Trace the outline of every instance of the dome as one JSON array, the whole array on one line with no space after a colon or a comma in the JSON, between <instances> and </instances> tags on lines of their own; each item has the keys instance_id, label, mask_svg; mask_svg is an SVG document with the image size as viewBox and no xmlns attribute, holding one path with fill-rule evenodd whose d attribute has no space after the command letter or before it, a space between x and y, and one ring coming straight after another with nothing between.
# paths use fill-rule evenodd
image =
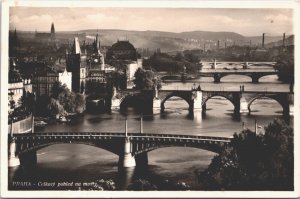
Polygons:
<instances>
[{"instance_id":1,"label":"dome","mask_svg":"<svg viewBox=\"0 0 300 199\"><path fill-rule=\"evenodd\" d=\"M129 60L136 61L137 59L137 53L135 47L128 41L118 41L117 43L113 44L111 48L107 51L107 57L108 59L125 60Z\"/></svg>"},{"instance_id":2,"label":"dome","mask_svg":"<svg viewBox=\"0 0 300 199\"><path fill-rule=\"evenodd\" d=\"M118 41L117 43L113 44L111 49L114 51L136 51L133 45L128 41Z\"/></svg>"}]
</instances>

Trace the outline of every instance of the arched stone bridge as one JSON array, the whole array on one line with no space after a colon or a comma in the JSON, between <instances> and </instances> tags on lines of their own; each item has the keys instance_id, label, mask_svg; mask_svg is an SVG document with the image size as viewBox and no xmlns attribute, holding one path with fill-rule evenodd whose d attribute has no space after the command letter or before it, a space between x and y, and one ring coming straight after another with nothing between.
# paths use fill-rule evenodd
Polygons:
<instances>
[{"instance_id":1,"label":"arched stone bridge","mask_svg":"<svg viewBox=\"0 0 300 199\"><path fill-rule=\"evenodd\" d=\"M165 110L165 102L172 97L178 97L182 99L187 102L189 112L191 113L195 110L206 110L206 105L208 100L214 97L222 97L226 99L231 102L234 108L234 113L238 114L242 112L251 112L251 104L256 100L262 98L266 98L273 99L278 102L281 106L283 111L283 116L289 116L290 109L288 105L293 104L294 93L288 92L261 91L221 91L203 90L199 89L183 90L161 90L157 91L147 90L140 91L127 89L129 90L118 91L118 93L113 96L112 101L112 109L120 109L125 99L131 96L137 95L141 95L147 96L148 100L146 103L154 109Z\"/></svg>"},{"instance_id":2,"label":"arched stone bridge","mask_svg":"<svg viewBox=\"0 0 300 199\"><path fill-rule=\"evenodd\" d=\"M250 77L252 81L252 83L258 83L260 78L265 76L272 75L277 75L278 73L279 72L273 69L239 69L235 70L215 69L208 69L206 70L200 71L196 74L191 76L187 75L188 79L192 77L211 77L213 78L215 83L220 83L222 78L229 75L241 75ZM180 80L182 75L178 74L173 74L171 75L166 73L166 74L161 73L157 75L163 80L167 80L169 79L176 80Z\"/></svg>"},{"instance_id":3,"label":"arched stone bridge","mask_svg":"<svg viewBox=\"0 0 300 199\"><path fill-rule=\"evenodd\" d=\"M252 83L258 83L260 78L265 76L272 75L277 75L278 71L273 70L275 69L265 69L261 70L253 69L247 69L229 70L219 69L215 69L213 70L202 71L198 73L198 76L207 77L213 77L215 83L220 83L221 79L222 78L229 75L242 75L250 77L252 81Z\"/></svg>"},{"instance_id":4,"label":"arched stone bridge","mask_svg":"<svg viewBox=\"0 0 300 199\"><path fill-rule=\"evenodd\" d=\"M37 159L36 155L36 151L45 147L56 144L85 144L101 148L111 152L119 156L119 166L124 167L131 167L137 165L143 165L147 164L147 152L160 148L169 147L192 147L206 150L218 153L221 151L223 146L229 144L232 138L223 137L201 136L168 134L138 133L127 133L93 132L50 132L46 133L13 134L9 141L9 166L16 166L18 161L22 165L27 166L36 164Z\"/></svg>"}]
</instances>

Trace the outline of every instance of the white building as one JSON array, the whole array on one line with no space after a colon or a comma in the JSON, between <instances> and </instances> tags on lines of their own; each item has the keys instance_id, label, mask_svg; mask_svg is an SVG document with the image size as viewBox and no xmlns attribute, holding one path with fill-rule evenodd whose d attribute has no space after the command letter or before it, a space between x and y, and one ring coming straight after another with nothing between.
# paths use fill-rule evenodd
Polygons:
<instances>
[{"instance_id":1,"label":"white building","mask_svg":"<svg viewBox=\"0 0 300 199\"><path fill-rule=\"evenodd\" d=\"M130 81L134 79L134 75L138 68L142 68L142 59L138 59L138 60L131 63L127 65L127 77L128 79L126 80Z\"/></svg>"},{"instance_id":2,"label":"white building","mask_svg":"<svg viewBox=\"0 0 300 199\"><path fill-rule=\"evenodd\" d=\"M70 91L72 91L72 72L67 72L66 68L64 71L65 72L59 73L59 74L58 80L63 84L61 85L65 84Z\"/></svg>"}]
</instances>

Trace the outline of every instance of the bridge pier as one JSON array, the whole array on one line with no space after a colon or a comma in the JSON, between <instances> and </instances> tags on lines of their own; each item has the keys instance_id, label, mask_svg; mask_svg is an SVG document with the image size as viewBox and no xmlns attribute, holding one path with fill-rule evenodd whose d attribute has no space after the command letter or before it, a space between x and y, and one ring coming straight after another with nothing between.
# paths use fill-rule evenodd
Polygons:
<instances>
[{"instance_id":1,"label":"bridge pier","mask_svg":"<svg viewBox=\"0 0 300 199\"><path fill-rule=\"evenodd\" d=\"M140 168L144 168L148 166L148 155L145 151L145 153L139 154L135 156L136 166Z\"/></svg>"},{"instance_id":2,"label":"bridge pier","mask_svg":"<svg viewBox=\"0 0 300 199\"><path fill-rule=\"evenodd\" d=\"M260 77L259 77L257 73L253 73L251 76L252 79L252 83L257 83L260 81L258 81Z\"/></svg>"},{"instance_id":3,"label":"bridge pier","mask_svg":"<svg viewBox=\"0 0 300 199\"><path fill-rule=\"evenodd\" d=\"M233 93L233 97L234 111L234 115L235 115L239 116L240 114L240 108L241 104L240 101L241 97L240 93Z\"/></svg>"},{"instance_id":4,"label":"bridge pier","mask_svg":"<svg viewBox=\"0 0 300 199\"><path fill-rule=\"evenodd\" d=\"M13 140L9 143L9 147L8 162L8 167L15 167L20 165L20 160L16 155L16 144L14 139L11 139Z\"/></svg>"},{"instance_id":5,"label":"bridge pier","mask_svg":"<svg viewBox=\"0 0 300 199\"><path fill-rule=\"evenodd\" d=\"M250 110L249 109L247 99L246 101L245 97L241 97L240 102L240 113L249 113Z\"/></svg>"},{"instance_id":6,"label":"bridge pier","mask_svg":"<svg viewBox=\"0 0 300 199\"><path fill-rule=\"evenodd\" d=\"M20 155L19 156L20 161L20 165L26 167L35 167L37 163L37 153L34 149L34 151L27 152Z\"/></svg>"},{"instance_id":7,"label":"bridge pier","mask_svg":"<svg viewBox=\"0 0 300 199\"><path fill-rule=\"evenodd\" d=\"M120 99L115 98L113 97L111 101L111 109L114 110L119 110L120 108Z\"/></svg>"},{"instance_id":8,"label":"bridge pier","mask_svg":"<svg viewBox=\"0 0 300 199\"><path fill-rule=\"evenodd\" d=\"M221 75L219 74L214 74L213 79L214 77L214 83L220 83Z\"/></svg>"},{"instance_id":9,"label":"bridge pier","mask_svg":"<svg viewBox=\"0 0 300 199\"><path fill-rule=\"evenodd\" d=\"M132 154L131 151L132 145L129 139L127 138L129 137L125 137L124 145L123 150L123 154L122 152L119 156L119 166L122 167L128 168L129 167L135 167L136 165L135 158Z\"/></svg>"},{"instance_id":10,"label":"bridge pier","mask_svg":"<svg viewBox=\"0 0 300 199\"><path fill-rule=\"evenodd\" d=\"M194 91L193 94L193 99L194 97L193 102L193 110L202 110L202 91Z\"/></svg>"},{"instance_id":11,"label":"bridge pier","mask_svg":"<svg viewBox=\"0 0 300 199\"><path fill-rule=\"evenodd\" d=\"M120 110L120 100L117 96L117 92L116 87L113 87L113 92L111 100L111 110Z\"/></svg>"},{"instance_id":12,"label":"bridge pier","mask_svg":"<svg viewBox=\"0 0 300 199\"><path fill-rule=\"evenodd\" d=\"M161 110L161 100L158 98L154 98L153 101L153 110Z\"/></svg>"}]
</instances>

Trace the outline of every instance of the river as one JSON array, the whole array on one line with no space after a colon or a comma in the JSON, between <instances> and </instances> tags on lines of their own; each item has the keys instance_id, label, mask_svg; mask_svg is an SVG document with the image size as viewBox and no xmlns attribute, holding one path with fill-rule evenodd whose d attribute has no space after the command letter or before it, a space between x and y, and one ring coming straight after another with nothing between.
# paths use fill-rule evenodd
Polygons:
<instances>
[{"instance_id":1,"label":"river","mask_svg":"<svg viewBox=\"0 0 300 199\"><path fill-rule=\"evenodd\" d=\"M164 104L166 108L164 113L154 112L153 117L144 116L144 132L218 136L228 137L241 130L243 121L247 128L254 130L254 124L257 119L259 126L265 126L276 117L282 118L282 108L276 101L269 99L255 100L251 106L252 114L243 114L238 120L233 115L233 105L227 100L223 98L213 98L208 101L206 113L202 115L200 112L196 112L193 118L188 116L188 106L186 102L175 97L173 97ZM122 185L118 186L123 187L132 181L130 171L123 173L118 173L118 156L102 149L97 148L80 144L57 144L42 149L37 152L38 161L36 169L32 170L28 170L20 168L9 169L9 180L19 180L28 181L32 180L41 181L75 181L88 182L99 179L114 179ZM163 179L178 182L185 182L190 185L194 189L200 189L195 173L195 171L202 171L209 165L212 159L217 154L207 151L193 148L175 147L156 149L148 153L149 163L149 167L146 175L139 173L133 174L133 178L145 177L154 181ZM177 82L163 84L163 89L190 89L195 82L196 86L200 83L202 89L238 90L241 84L245 85L245 90L263 90L288 91L290 85L279 83L274 75L261 78L259 84L252 84L250 78L242 76L230 76L222 78L222 83L214 84L210 78L202 78L194 82L183 83ZM85 115L73 122L67 124L63 123L48 124L42 131L46 132L51 131L108 131L112 132L119 131L124 131L124 120L126 116L118 111L113 111L108 114L91 114L85 113ZM128 132L139 132L140 124L139 113L129 107L126 113L128 120ZM293 126L293 115L290 122ZM126 174L128 178L127 182L125 179ZM263 132L263 128L258 130Z\"/></svg>"}]
</instances>

